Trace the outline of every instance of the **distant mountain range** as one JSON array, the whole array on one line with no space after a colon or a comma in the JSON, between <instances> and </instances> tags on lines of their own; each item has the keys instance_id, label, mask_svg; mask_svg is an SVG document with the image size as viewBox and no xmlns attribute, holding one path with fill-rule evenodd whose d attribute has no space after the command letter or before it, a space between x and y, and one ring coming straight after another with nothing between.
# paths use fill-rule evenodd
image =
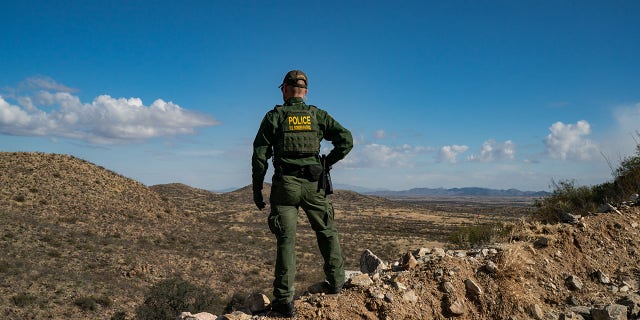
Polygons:
<instances>
[{"instance_id":1,"label":"distant mountain range","mask_svg":"<svg viewBox=\"0 0 640 320\"><path fill-rule=\"evenodd\" d=\"M414 188L409 190L397 191L374 191L364 192L365 194L386 197L412 197L435 196L484 196L507 197L515 196L524 197L543 197L548 195L551 193L544 191L523 191L516 189L509 189L505 190L474 187L466 187L462 188L452 188L448 189L442 188Z\"/></svg>"},{"instance_id":2,"label":"distant mountain range","mask_svg":"<svg viewBox=\"0 0 640 320\"><path fill-rule=\"evenodd\" d=\"M413 188L408 190L394 191L379 188L375 189L364 187L345 184L335 184L334 189L353 191L365 195L371 195L385 197L413 197L436 196L475 196L479 197L483 196L492 197L544 197L551 193L544 191L523 191L516 189L495 189L475 187L451 188L447 189L443 188ZM218 190L211 190L215 193L227 193L240 189L235 187Z\"/></svg>"}]
</instances>

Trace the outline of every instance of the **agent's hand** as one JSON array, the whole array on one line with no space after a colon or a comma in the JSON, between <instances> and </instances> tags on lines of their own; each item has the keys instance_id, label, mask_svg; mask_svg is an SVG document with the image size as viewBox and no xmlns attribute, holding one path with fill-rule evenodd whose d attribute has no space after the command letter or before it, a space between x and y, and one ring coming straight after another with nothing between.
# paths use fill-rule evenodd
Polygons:
<instances>
[{"instance_id":1,"label":"agent's hand","mask_svg":"<svg viewBox=\"0 0 640 320\"><path fill-rule=\"evenodd\" d=\"M259 210L261 210L265 208L266 204L263 199L263 196L261 191L257 192L254 192L253 194L254 202Z\"/></svg>"}]
</instances>

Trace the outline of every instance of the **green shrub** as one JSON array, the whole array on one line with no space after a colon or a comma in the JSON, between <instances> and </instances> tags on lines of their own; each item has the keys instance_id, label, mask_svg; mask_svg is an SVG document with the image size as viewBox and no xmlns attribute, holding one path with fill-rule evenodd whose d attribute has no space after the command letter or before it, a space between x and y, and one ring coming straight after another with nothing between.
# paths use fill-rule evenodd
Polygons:
<instances>
[{"instance_id":1,"label":"green shrub","mask_svg":"<svg viewBox=\"0 0 640 320\"><path fill-rule=\"evenodd\" d=\"M16 295L11 298L12 302L18 307L25 307L35 303L37 299L38 298L28 293L21 293Z\"/></svg>"},{"instance_id":2,"label":"green shrub","mask_svg":"<svg viewBox=\"0 0 640 320\"><path fill-rule=\"evenodd\" d=\"M79 307L84 311L93 311L97 309L97 304L95 300L91 297L82 297L74 300L74 304Z\"/></svg>"},{"instance_id":3,"label":"green shrub","mask_svg":"<svg viewBox=\"0 0 640 320\"><path fill-rule=\"evenodd\" d=\"M450 234L448 238L449 242L459 248L472 248L487 244L496 242L505 237L510 233L512 226L500 223L483 223L483 224L463 226Z\"/></svg>"},{"instance_id":4,"label":"green shrub","mask_svg":"<svg viewBox=\"0 0 640 320\"><path fill-rule=\"evenodd\" d=\"M219 302L212 289L207 287L198 287L178 277L161 281L151 288L143 304L136 309L136 319L145 320L175 319L183 311L200 312L206 311L211 312Z\"/></svg>"},{"instance_id":5,"label":"green shrub","mask_svg":"<svg viewBox=\"0 0 640 320\"><path fill-rule=\"evenodd\" d=\"M640 193L640 144L636 145L636 154L628 157L622 160L618 168L612 171L614 177L613 181L593 186L584 186L576 187L574 180L562 181L558 183L552 182L554 189L551 195L535 202L536 211L533 217L536 220L547 223L556 223L562 221L562 216L567 213L581 215L588 212L596 212L604 203L619 203L628 200L631 194Z\"/></svg>"},{"instance_id":6,"label":"green shrub","mask_svg":"<svg viewBox=\"0 0 640 320\"><path fill-rule=\"evenodd\" d=\"M85 311L92 311L96 310L98 305L105 307L109 307L112 305L112 301L108 297L102 296L88 296L86 297L81 297L74 300L74 304L80 308Z\"/></svg>"}]
</instances>

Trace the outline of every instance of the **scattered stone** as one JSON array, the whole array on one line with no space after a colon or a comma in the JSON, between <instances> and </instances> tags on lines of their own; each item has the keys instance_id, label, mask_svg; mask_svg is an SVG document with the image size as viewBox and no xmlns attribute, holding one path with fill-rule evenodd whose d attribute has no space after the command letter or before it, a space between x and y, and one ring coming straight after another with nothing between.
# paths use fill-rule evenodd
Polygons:
<instances>
[{"instance_id":1,"label":"scattered stone","mask_svg":"<svg viewBox=\"0 0 640 320\"><path fill-rule=\"evenodd\" d=\"M196 314L192 314L189 312L183 312L175 319L178 320L216 320L218 317L210 313L206 312L201 312Z\"/></svg>"},{"instance_id":2,"label":"scattered stone","mask_svg":"<svg viewBox=\"0 0 640 320\"><path fill-rule=\"evenodd\" d=\"M465 283L465 287L467 291L467 293L473 296L478 296L482 294L482 290L480 286L471 279L467 279L463 282Z\"/></svg>"},{"instance_id":3,"label":"scattered stone","mask_svg":"<svg viewBox=\"0 0 640 320\"><path fill-rule=\"evenodd\" d=\"M607 284L611 283L609 276L604 273L600 270L596 270L592 275L595 280L603 284Z\"/></svg>"},{"instance_id":4,"label":"scattered stone","mask_svg":"<svg viewBox=\"0 0 640 320\"><path fill-rule=\"evenodd\" d=\"M414 256L411 252L408 252L403 256L402 261L402 269L405 270L410 270L414 268L418 265L418 261L416 260Z\"/></svg>"},{"instance_id":5,"label":"scattered stone","mask_svg":"<svg viewBox=\"0 0 640 320\"><path fill-rule=\"evenodd\" d=\"M417 296L413 290L409 290L409 291L404 292L402 296L403 300L413 303L415 303L418 301L418 297Z\"/></svg>"},{"instance_id":6,"label":"scattered stone","mask_svg":"<svg viewBox=\"0 0 640 320\"><path fill-rule=\"evenodd\" d=\"M446 311L447 311L453 316L460 316L464 315L465 311L465 309L464 302L459 299L454 295L446 295L444 299L444 303L446 307Z\"/></svg>"},{"instance_id":7,"label":"scattered stone","mask_svg":"<svg viewBox=\"0 0 640 320\"><path fill-rule=\"evenodd\" d=\"M576 276L574 275L570 275L569 277L565 279L565 282L567 286L570 290L578 290L578 291L582 289L583 285L582 281Z\"/></svg>"},{"instance_id":8,"label":"scattered stone","mask_svg":"<svg viewBox=\"0 0 640 320\"><path fill-rule=\"evenodd\" d=\"M432 251L432 255L436 257L441 258L446 256L446 253L444 249L440 248L434 248Z\"/></svg>"},{"instance_id":9,"label":"scattered stone","mask_svg":"<svg viewBox=\"0 0 640 320\"><path fill-rule=\"evenodd\" d=\"M548 247L549 243L549 239L545 237L542 237L540 238L534 242L534 246L537 248L543 248Z\"/></svg>"},{"instance_id":10,"label":"scattered stone","mask_svg":"<svg viewBox=\"0 0 640 320\"><path fill-rule=\"evenodd\" d=\"M391 303L392 302L394 301L394 295L391 293L386 293L384 296L384 300Z\"/></svg>"},{"instance_id":11,"label":"scattered stone","mask_svg":"<svg viewBox=\"0 0 640 320\"><path fill-rule=\"evenodd\" d=\"M229 314L226 314L220 317L220 320L251 320L252 318L252 316L240 311L235 311ZM215 320L215 319L216 318L212 319Z\"/></svg>"},{"instance_id":12,"label":"scattered stone","mask_svg":"<svg viewBox=\"0 0 640 320\"><path fill-rule=\"evenodd\" d=\"M628 311L628 315L633 319L635 319L640 318L640 295L631 293L633 294L629 294L617 301L618 304L626 306Z\"/></svg>"},{"instance_id":13,"label":"scattered stone","mask_svg":"<svg viewBox=\"0 0 640 320\"><path fill-rule=\"evenodd\" d=\"M577 314L573 312L569 312L569 313L562 314L559 319L562 320L584 320L584 317L581 315Z\"/></svg>"},{"instance_id":14,"label":"scattered stone","mask_svg":"<svg viewBox=\"0 0 640 320\"><path fill-rule=\"evenodd\" d=\"M608 203L606 203L600 208L600 212L603 213L615 213L621 215L623 214L614 206Z\"/></svg>"},{"instance_id":15,"label":"scattered stone","mask_svg":"<svg viewBox=\"0 0 640 320\"><path fill-rule=\"evenodd\" d=\"M370 287L367 292L368 292L371 297L377 299L381 300L385 298L385 296L381 289L380 288Z\"/></svg>"},{"instance_id":16,"label":"scattered stone","mask_svg":"<svg viewBox=\"0 0 640 320\"><path fill-rule=\"evenodd\" d=\"M455 294L455 288L452 283L448 281L444 281L442 284L442 289L445 293L450 294Z\"/></svg>"},{"instance_id":17,"label":"scattered stone","mask_svg":"<svg viewBox=\"0 0 640 320\"><path fill-rule=\"evenodd\" d=\"M481 271L482 270L489 274L493 274L497 272L498 268L496 264L493 261L489 260L481 267Z\"/></svg>"},{"instance_id":18,"label":"scattered stone","mask_svg":"<svg viewBox=\"0 0 640 320\"><path fill-rule=\"evenodd\" d=\"M403 291L408 289L407 286L400 282L394 282L393 284L394 288L395 288L400 291Z\"/></svg>"},{"instance_id":19,"label":"scattered stone","mask_svg":"<svg viewBox=\"0 0 640 320\"><path fill-rule=\"evenodd\" d=\"M578 306L580 305L580 301L574 296L573 295L567 298L567 303L572 306Z\"/></svg>"},{"instance_id":20,"label":"scattered stone","mask_svg":"<svg viewBox=\"0 0 640 320\"><path fill-rule=\"evenodd\" d=\"M362 273L363 272L352 270L345 270L345 282L349 280L352 277L357 275L361 275Z\"/></svg>"},{"instance_id":21,"label":"scattered stone","mask_svg":"<svg viewBox=\"0 0 640 320\"><path fill-rule=\"evenodd\" d=\"M590 318L591 316L591 310L589 307L583 306L577 306L569 308L571 311L585 318Z\"/></svg>"},{"instance_id":22,"label":"scattered stone","mask_svg":"<svg viewBox=\"0 0 640 320\"><path fill-rule=\"evenodd\" d=\"M440 281L443 278L444 274L444 270L442 269L436 269L434 272L434 278L436 281Z\"/></svg>"},{"instance_id":23,"label":"scattered stone","mask_svg":"<svg viewBox=\"0 0 640 320\"><path fill-rule=\"evenodd\" d=\"M638 280L631 277L627 275L622 275L620 278L623 284L627 286L631 289L635 291L639 289L640 289L640 283Z\"/></svg>"},{"instance_id":24,"label":"scattered stone","mask_svg":"<svg viewBox=\"0 0 640 320\"><path fill-rule=\"evenodd\" d=\"M578 223L581 216L577 215L575 215L565 212L563 212L559 214L558 218L560 221L560 222L572 224L576 224Z\"/></svg>"},{"instance_id":25,"label":"scattered stone","mask_svg":"<svg viewBox=\"0 0 640 320\"><path fill-rule=\"evenodd\" d=\"M269 298L265 295L260 293L253 293L245 298L244 307L246 310L253 314L254 313L265 310L269 305L271 303Z\"/></svg>"},{"instance_id":26,"label":"scattered stone","mask_svg":"<svg viewBox=\"0 0 640 320\"><path fill-rule=\"evenodd\" d=\"M531 304L529 308L529 312L533 319L539 320L543 320L545 319L545 315L541 307L537 304Z\"/></svg>"},{"instance_id":27,"label":"scattered stone","mask_svg":"<svg viewBox=\"0 0 640 320\"><path fill-rule=\"evenodd\" d=\"M432 252L432 250L427 248L420 248L413 253L416 258L422 258L426 256Z\"/></svg>"},{"instance_id":28,"label":"scattered stone","mask_svg":"<svg viewBox=\"0 0 640 320\"><path fill-rule=\"evenodd\" d=\"M360 275L354 276L349 280L348 284L352 286L359 287L368 287L374 284L373 283L373 282L369 275L365 273Z\"/></svg>"},{"instance_id":29,"label":"scattered stone","mask_svg":"<svg viewBox=\"0 0 640 320\"><path fill-rule=\"evenodd\" d=\"M368 249L362 253L360 260L360 269L362 273L369 274L377 273L387 268L387 266L385 262L379 258Z\"/></svg>"},{"instance_id":30,"label":"scattered stone","mask_svg":"<svg viewBox=\"0 0 640 320\"><path fill-rule=\"evenodd\" d=\"M627 307L622 305L615 304L611 304L601 309L595 308L591 310L591 316L593 320L627 320Z\"/></svg>"}]
</instances>

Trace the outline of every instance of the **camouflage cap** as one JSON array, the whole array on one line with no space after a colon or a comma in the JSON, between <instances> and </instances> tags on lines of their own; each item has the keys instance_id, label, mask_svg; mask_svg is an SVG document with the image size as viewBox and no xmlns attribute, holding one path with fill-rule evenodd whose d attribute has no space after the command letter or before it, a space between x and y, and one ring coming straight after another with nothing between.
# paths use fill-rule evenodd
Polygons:
<instances>
[{"instance_id":1,"label":"camouflage cap","mask_svg":"<svg viewBox=\"0 0 640 320\"><path fill-rule=\"evenodd\" d=\"M296 87L305 88L307 88L308 82L307 76L306 75L303 71L299 70L292 70L287 73L284 78L282 84L278 87L283 87L284 85L288 85ZM298 79L304 81L304 84L298 83Z\"/></svg>"}]
</instances>

